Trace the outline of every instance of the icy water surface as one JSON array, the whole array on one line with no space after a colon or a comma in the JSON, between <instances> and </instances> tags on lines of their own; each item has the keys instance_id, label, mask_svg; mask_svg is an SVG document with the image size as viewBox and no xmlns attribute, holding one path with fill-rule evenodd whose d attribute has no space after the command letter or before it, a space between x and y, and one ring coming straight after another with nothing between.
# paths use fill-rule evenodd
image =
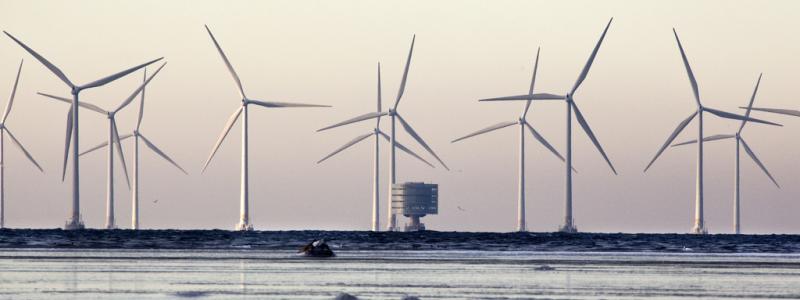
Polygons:
<instances>
[{"instance_id":1,"label":"icy water surface","mask_svg":"<svg viewBox=\"0 0 800 300\"><path fill-rule=\"evenodd\" d=\"M31 249L7 249L0 252L0 299L152 299L156 298L259 299L332 299L342 291L365 299L400 299L408 294L425 299L535 299L656 298L800 298L800 256L792 254L677 254L654 253L489 251L339 251L338 257L331 259L308 259L296 257L293 251L217 250Z\"/></svg>"},{"instance_id":2,"label":"icy water surface","mask_svg":"<svg viewBox=\"0 0 800 300\"><path fill-rule=\"evenodd\" d=\"M393 233L311 231L259 232L149 230L145 231L115 230L64 231L60 230L0 230L0 299L331 299L343 292L365 299L401 299L405 296L416 296L422 299L663 299L800 298L800 237L793 235L739 235L615 234L493 233L461 233L449 232ZM338 256L331 259L308 259L295 256L296 248L319 236L330 239Z\"/></svg>"}]
</instances>

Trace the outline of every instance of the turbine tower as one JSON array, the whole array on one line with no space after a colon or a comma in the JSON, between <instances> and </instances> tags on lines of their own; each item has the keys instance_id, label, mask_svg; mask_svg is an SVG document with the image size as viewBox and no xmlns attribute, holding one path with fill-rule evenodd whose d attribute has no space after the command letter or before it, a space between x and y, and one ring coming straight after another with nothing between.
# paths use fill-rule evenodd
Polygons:
<instances>
[{"instance_id":1,"label":"turbine tower","mask_svg":"<svg viewBox=\"0 0 800 300\"><path fill-rule=\"evenodd\" d=\"M145 81L127 98L114 110L107 111L97 106L84 102L77 104L81 107L105 115L109 121L109 130L108 141L101 144L93 149L80 154L79 156L91 151L110 144L115 146L108 148L107 157L107 181L106 218L105 229L116 229L115 214L114 187L114 149L119 153L119 159L123 169L127 185L130 189L130 180L128 176L127 166L121 146L121 140L115 118L117 113L133 101L138 94L143 91L144 87L155 77L166 64L165 61L152 76ZM67 103L72 103L70 99L43 93L37 94ZM66 170L65 166L62 172L62 180L63 182ZM132 135L125 135L125 139Z\"/></svg>"},{"instance_id":2,"label":"turbine tower","mask_svg":"<svg viewBox=\"0 0 800 300\"><path fill-rule=\"evenodd\" d=\"M253 104L269 108L300 107L331 107L326 105L304 104L264 101L251 99L246 96L240 80L227 57L224 53L219 44L207 26L205 26L208 33L234 81L238 89L241 101L241 105L233 114L228 121L205 163L202 170L204 172L225 138L241 114L242 116L242 152L241 187L240 220L234 230L254 230L249 217L249 193L248 150L248 105Z\"/></svg>"},{"instance_id":3,"label":"turbine tower","mask_svg":"<svg viewBox=\"0 0 800 300\"><path fill-rule=\"evenodd\" d=\"M696 117L698 121L698 135L696 139L700 141L697 145L697 164L695 210L694 224L690 232L696 234L707 234L707 229L704 222L704 210L703 196L704 191L703 180L703 146L704 142L703 129L703 113L707 112L722 118L744 121L745 120L753 122L780 126L779 124L730 113L707 107L702 104L700 99L698 85L675 29L673 30L692 89L697 108L691 115L681 122L668 138L644 170L646 172L683 129Z\"/></svg>"},{"instance_id":4,"label":"turbine tower","mask_svg":"<svg viewBox=\"0 0 800 300\"><path fill-rule=\"evenodd\" d=\"M733 230L735 234L741 234L740 225L740 165L740 149L743 147L745 151L750 157L779 189L781 187L758 158L753 151L745 141L741 135L743 129L748 119L742 120L742 122L738 130L733 134L719 134L703 138L704 142L721 140L733 138L736 142L735 173L735 181L733 209L734 220L733 225ZM760 74L745 114L745 117L749 117L761 79ZM697 143L697 139L672 145L673 147Z\"/></svg>"},{"instance_id":5,"label":"turbine tower","mask_svg":"<svg viewBox=\"0 0 800 300\"><path fill-rule=\"evenodd\" d=\"M555 95L546 93L522 95L485 99L479 101L537 100L564 100L566 105L566 169L565 216L564 223L559 229L559 231L571 233L577 232L577 228L574 221L573 212L572 174L573 169L572 162L572 119L573 111L579 124L608 164L612 172L616 175L617 173L615 169L578 107L574 100L574 95L577 90L585 79L590 69L613 19L612 17L609 21L574 85L566 95Z\"/></svg>"},{"instance_id":6,"label":"turbine tower","mask_svg":"<svg viewBox=\"0 0 800 300\"><path fill-rule=\"evenodd\" d=\"M381 137L389 142L391 139L388 135L380 130L380 118L388 113L382 112L381 95L380 62L378 65L377 111L373 113L369 113L366 115L377 115L375 126L371 132L358 136L344 145L338 148L333 152L318 161L318 164L354 145L372 136L376 137L375 138L374 165L373 184L373 193L372 220L371 231L379 231L380 222L379 219L379 164L379 146ZM432 167L434 166L406 147L399 143L396 143L397 147L401 150ZM321 129L317 132L324 130L325 129Z\"/></svg>"},{"instance_id":7,"label":"turbine tower","mask_svg":"<svg viewBox=\"0 0 800 300\"><path fill-rule=\"evenodd\" d=\"M69 150L70 142L72 142L72 160L73 164L72 189L72 208L71 215L64 226L66 230L84 229L84 225L81 219L80 211L79 170L79 115L78 108L80 92L84 90L102 86L127 75L137 70L162 59L163 57L142 64L83 85L74 85L63 72L49 61L9 33L4 31L4 33L12 39L40 62L69 87L73 96L71 108L70 109L71 113L68 114L64 158L64 165L66 165L69 154Z\"/></svg>"},{"instance_id":8,"label":"turbine tower","mask_svg":"<svg viewBox=\"0 0 800 300\"><path fill-rule=\"evenodd\" d=\"M472 137L504 128L514 125L519 125L519 174L517 224L517 231L522 232L527 231L525 212L525 136L526 127L530 131L534 138L536 139L545 147L557 157L563 161L564 159L551 145L543 136L540 135L526 119L532 100L527 100L521 116L517 121L502 122L477 131L456 139L451 142L454 143ZM533 96L533 92L537 73L539 56L539 49L537 53L528 95Z\"/></svg>"},{"instance_id":9,"label":"turbine tower","mask_svg":"<svg viewBox=\"0 0 800 300\"><path fill-rule=\"evenodd\" d=\"M7 126L6 122L11 110L17 89L22 67L24 60L21 60L18 70L17 76L4 112L0 121L0 229L5 228L5 221L4 217L5 213L5 199L4 170L5 166L4 153L4 145L5 135L7 134L15 146L17 146L34 165L42 172L44 172L40 165L36 162L32 156L16 138Z\"/></svg>"},{"instance_id":10,"label":"turbine tower","mask_svg":"<svg viewBox=\"0 0 800 300\"><path fill-rule=\"evenodd\" d=\"M326 130L344 125L379 117L388 114L391 118L390 144L393 146L390 149L390 184L388 188L388 193L387 206L388 212L387 231L395 231L397 228L396 217L392 212L391 201L392 187L396 182L396 148L400 148L396 141L396 121L399 120L405 131L430 154L447 170L449 169L430 147L397 111L399 103L403 95L406 84L415 41L415 34L413 37L400 86L395 103L388 111L379 113L370 113L363 115L323 128L317 131Z\"/></svg>"}]
</instances>

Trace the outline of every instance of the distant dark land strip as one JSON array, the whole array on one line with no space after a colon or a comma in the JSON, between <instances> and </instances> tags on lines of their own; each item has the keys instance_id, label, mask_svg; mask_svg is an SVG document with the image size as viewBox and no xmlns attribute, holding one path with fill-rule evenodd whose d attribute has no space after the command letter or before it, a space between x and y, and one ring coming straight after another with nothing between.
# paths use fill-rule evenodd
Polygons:
<instances>
[{"instance_id":1,"label":"distant dark land strip","mask_svg":"<svg viewBox=\"0 0 800 300\"><path fill-rule=\"evenodd\" d=\"M589 233L568 234L560 233L513 233L439 232L435 231L417 232L319 231L315 230L299 231L261 231L243 232L219 230L93 230L67 231L56 229L1 229L0 234L0 248L118 249L238 249L261 250L294 250L315 239L323 238L348 250L475 250L498 251L555 251L578 252L668 252L723 253L800 253L800 235L728 235L653 234Z\"/></svg>"}]
</instances>

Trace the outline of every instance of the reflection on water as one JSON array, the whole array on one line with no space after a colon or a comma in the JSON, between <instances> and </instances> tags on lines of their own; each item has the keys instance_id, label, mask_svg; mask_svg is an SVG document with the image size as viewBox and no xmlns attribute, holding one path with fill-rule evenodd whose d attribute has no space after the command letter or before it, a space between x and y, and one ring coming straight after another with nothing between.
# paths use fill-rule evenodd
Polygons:
<instances>
[{"instance_id":1,"label":"reflection on water","mask_svg":"<svg viewBox=\"0 0 800 300\"><path fill-rule=\"evenodd\" d=\"M337 293L344 292L366 299L400 299L407 294L422 298L561 298L577 299L616 298L748 298L767 297L800 298L800 254L693 254L556 252L463 251L341 251L335 259L306 259L295 257L292 251L214 250L191 251L183 250L25 250L0 250L0 299L83 299L92 298L115 299L194 298L261 299L269 298L292 299L332 299Z\"/></svg>"}]
</instances>

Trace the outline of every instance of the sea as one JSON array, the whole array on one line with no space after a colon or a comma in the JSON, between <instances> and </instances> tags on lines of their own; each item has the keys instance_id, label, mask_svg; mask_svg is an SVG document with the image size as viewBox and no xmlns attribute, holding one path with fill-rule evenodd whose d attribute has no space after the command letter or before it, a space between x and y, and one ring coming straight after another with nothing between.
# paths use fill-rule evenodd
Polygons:
<instances>
[{"instance_id":1,"label":"sea","mask_svg":"<svg viewBox=\"0 0 800 300\"><path fill-rule=\"evenodd\" d=\"M2 229L0 233L0 299L496 299L800 299L800 235L726 235L562 233L369 232L359 231L266 231L238 232L219 230L86 230L81 231ZM337 255L332 258L309 258L298 255L298 249L314 239L325 239Z\"/></svg>"}]
</instances>

